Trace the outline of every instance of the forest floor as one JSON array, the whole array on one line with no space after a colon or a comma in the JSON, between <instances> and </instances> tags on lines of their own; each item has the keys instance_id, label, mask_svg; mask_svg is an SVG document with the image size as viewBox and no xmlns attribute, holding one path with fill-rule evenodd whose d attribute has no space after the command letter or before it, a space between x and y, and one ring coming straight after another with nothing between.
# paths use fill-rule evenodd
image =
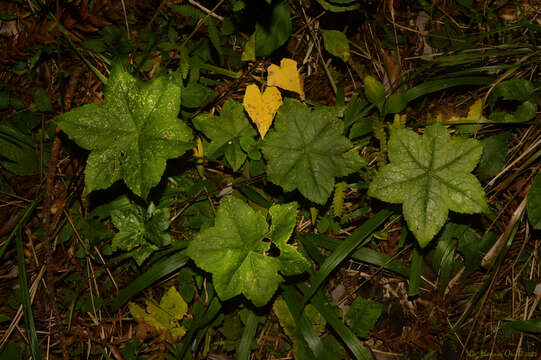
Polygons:
<instances>
[{"instance_id":1,"label":"forest floor","mask_svg":"<svg viewBox=\"0 0 541 360\"><path fill-rule=\"evenodd\" d=\"M532 185L541 165L540 96L541 2L533 0L508 1L308 0L284 1L290 28L272 17L266 0L194 1L86 0L72 1L12 0L0 3L0 299L0 360L26 359L32 356L47 359L272 359L335 358L411 359L541 359L541 311L540 224L541 192ZM196 120L202 114L219 114L231 98L241 104L248 84L264 84L267 67L286 58L295 60L304 85L305 102L312 106L341 107L347 140L367 163L360 171L343 175L342 204L337 194L318 204L276 182L264 169L268 165L247 150L237 167L228 152L197 159L197 152L209 148L210 137ZM118 58L143 82L180 69L183 77L180 117L204 142L192 142L184 156L169 161L166 174L146 200L120 181L88 194L88 149L59 126L57 116L87 104L99 104L109 97L104 84ZM315 275L329 267L323 262L367 220L386 210L393 211L369 233L367 240L341 257L324 278L321 291L316 294L338 314L334 318L315 306L306 308L309 331L294 323L289 289L299 298L318 275L285 277L272 301L259 308L240 296L225 300L218 288L219 308L212 314L215 280L182 253L191 240L213 225L222 197L228 193L247 202L260 214L267 204L298 203L295 232L288 242L306 256ZM387 162L393 146L389 139L393 123L421 133L432 123L442 123L451 134L479 140L485 146L478 167L473 172L483 188L489 211L481 214L461 214L451 211L445 226L426 247L420 247L399 204L390 205L365 194L369 183ZM149 214L166 209L167 246L151 245L148 255L138 259L131 246L113 246L121 225L110 216L122 200ZM158 329L159 316L146 310L154 320L141 321L134 313L133 304L157 304L169 287L176 287L188 305L182 316L187 335L175 336L171 313L165 316L169 325ZM387 95L400 92L409 96L399 110L385 112L366 89L370 75ZM249 45L266 19L272 24L269 39L288 32L279 44ZM366 299L352 316L353 301ZM346 36L331 40L329 29ZM324 350L310 344L312 334ZM155 231L145 224L139 234ZM302 100L293 90L283 93ZM357 342L365 349L355 354Z\"/></svg>"}]
</instances>

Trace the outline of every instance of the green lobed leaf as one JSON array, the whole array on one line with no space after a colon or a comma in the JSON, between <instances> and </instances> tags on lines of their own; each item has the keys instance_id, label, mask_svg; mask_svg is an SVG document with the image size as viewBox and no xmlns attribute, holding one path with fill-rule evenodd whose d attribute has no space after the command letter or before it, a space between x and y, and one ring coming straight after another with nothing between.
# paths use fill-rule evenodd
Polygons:
<instances>
[{"instance_id":1,"label":"green lobed leaf","mask_svg":"<svg viewBox=\"0 0 541 360\"><path fill-rule=\"evenodd\" d=\"M296 210L296 205L272 206L270 212L274 223L271 229L272 239L285 254L277 258L264 255L270 248L270 242L262 241L270 229L264 217L256 212L242 200L228 196L223 198L216 215L215 226L200 232L189 245L187 253L195 262L202 269L213 274L213 283L218 294L223 301L240 294L244 295L257 306L262 306L267 303L283 280L278 272L281 271L285 274L292 274L302 270L300 263L301 254L293 254L297 251L285 242L292 230L291 225L291 206Z\"/></svg>"},{"instance_id":2,"label":"green lobed leaf","mask_svg":"<svg viewBox=\"0 0 541 360\"><path fill-rule=\"evenodd\" d=\"M275 130L270 131L263 143L263 154L268 161L267 176L270 181L280 186L286 191L298 189L303 196L312 201L321 204L326 202L333 190L335 177L345 176L360 169L363 161L357 152L351 150L352 146L349 140L343 136L343 124L336 119L334 110L327 108L319 108L311 112L305 104L287 98L275 117Z\"/></svg>"},{"instance_id":3,"label":"green lobed leaf","mask_svg":"<svg viewBox=\"0 0 541 360\"><path fill-rule=\"evenodd\" d=\"M527 196L527 206L528 218L533 228L537 230L541 230L541 173L538 173L535 178L531 186Z\"/></svg>"},{"instance_id":4,"label":"green lobed leaf","mask_svg":"<svg viewBox=\"0 0 541 360\"><path fill-rule=\"evenodd\" d=\"M194 126L205 134L211 141L206 150L210 157L218 155L219 151L224 151L226 159L233 169L235 171L239 169L246 159L246 153L242 150L240 139L244 136L255 137L257 133L250 123L244 112L242 105L234 100L229 99L223 106L220 116L215 116L208 114L200 115L193 120Z\"/></svg>"},{"instance_id":5,"label":"green lobed leaf","mask_svg":"<svg viewBox=\"0 0 541 360\"><path fill-rule=\"evenodd\" d=\"M403 213L409 227L416 237L421 247L425 247L443 226L450 210L462 213L477 213L487 209L484 192L478 180L470 173L478 162L482 153L482 145L478 140L455 137L451 138L447 130L439 123L426 128L424 135L418 135L409 129L392 128L388 148L390 163L381 169L374 180L370 185L368 195L390 203L403 203Z\"/></svg>"},{"instance_id":6,"label":"green lobed leaf","mask_svg":"<svg viewBox=\"0 0 541 360\"><path fill-rule=\"evenodd\" d=\"M120 63L116 63L113 67L105 92L105 99L102 103L88 104L56 117L56 121L65 133L80 146L90 151L85 171L85 181L88 192L108 187L121 178L136 195L146 198L151 188L158 184L165 169L167 159L178 157L193 146L189 142L192 137L190 128L177 118L180 106L180 98L181 94L179 82L164 75L150 82L144 82L135 78L125 71Z\"/></svg>"},{"instance_id":7,"label":"green lobed leaf","mask_svg":"<svg viewBox=\"0 0 541 360\"><path fill-rule=\"evenodd\" d=\"M139 266L156 250L171 243L171 239L167 230L170 224L170 215L168 209L156 209L152 203L146 213L140 206L132 204L131 206L123 209L111 211L111 219L114 225L119 231L114 237L112 241L112 246L113 250L120 249L131 252L128 254L135 259Z\"/></svg>"},{"instance_id":8,"label":"green lobed leaf","mask_svg":"<svg viewBox=\"0 0 541 360\"><path fill-rule=\"evenodd\" d=\"M305 258L292 246L287 243L296 225L296 220L297 202L281 205L274 205L268 210L272 218L271 232L268 237L276 244L280 251L279 259L281 263L281 271L285 276L289 276L307 271L310 267L310 262Z\"/></svg>"}]
</instances>

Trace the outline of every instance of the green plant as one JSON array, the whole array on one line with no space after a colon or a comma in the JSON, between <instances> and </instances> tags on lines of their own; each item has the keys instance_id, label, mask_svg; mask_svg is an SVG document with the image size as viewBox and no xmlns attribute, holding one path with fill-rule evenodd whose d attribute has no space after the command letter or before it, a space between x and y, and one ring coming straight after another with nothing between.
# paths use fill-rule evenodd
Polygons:
<instances>
[{"instance_id":1,"label":"green plant","mask_svg":"<svg viewBox=\"0 0 541 360\"><path fill-rule=\"evenodd\" d=\"M102 26L96 38L79 42L66 19L57 20L50 9L39 1L32 2L62 34L70 47L104 85L104 100L65 112L48 125L47 118L71 101L51 100L55 82L31 92L27 107L11 85L0 86L0 109L7 114L0 124L1 191L13 192L14 203L26 201L16 190L19 179L38 175L46 183L44 231L28 232L28 246L33 252L34 238L49 240L48 270L54 273L53 251L70 250L69 268L87 269L88 274L64 277L60 299L69 327L88 313L94 322L127 304L131 315L122 319L155 336L121 344L120 350L126 359L144 359L148 351L180 359L211 358L216 351L241 358L260 357L262 349L279 358L291 350L296 359L373 358L363 340L393 338L380 326L394 305L380 296L380 279L391 273L410 282L395 297L425 298L414 306L423 311L426 303L444 306L456 282L483 277L451 331L462 341L463 326L475 326L466 320L493 285L516 236L534 234L541 227L538 133L534 123L539 103L539 84L534 77L538 48L521 44L528 32L536 35L540 27L529 23L518 33L513 26L493 27L495 12L467 0L457 2L458 13L444 14L443 5L417 1L419 37L428 53L403 59L403 48L412 40L401 32L398 2L384 7L394 26L367 12L369 4L359 0L275 1L221 0L210 9L195 1L180 5L163 3L138 37L126 39L123 26ZM322 7L337 19L354 14L369 19L378 54L367 53L350 34L364 30L346 25L338 31L324 18L317 24ZM11 293L9 303L14 308L22 301L33 357L41 356L26 277L21 276L21 288ZM76 159L73 143L60 145L55 125L88 154L84 171L85 190L81 200L58 196L62 189L77 196L81 169L56 160L67 154ZM431 339L434 328L445 331L437 311L430 311L429 320L407 334L429 351L425 358L442 353L443 344L423 344ZM300 75L317 71L320 60L337 101L329 107L315 103L314 94L320 90ZM39 46L11 71L31 79L41 73L40 62L61 48ZM525 240L511 266L518 264L527 296L535 294L535 277L525 278L525 258L532 262L538 255ZM22 232L25 215L0 249L2 261L13 238L17 242L19 274L26 274ZM463 104L472 100L473 105L435 116L430 110L448 96L444 91L457 95ZM503 330L539 332L539 319L518 320L508 317ZM119 356L118 349L101 346L70 348L71 355ZM379 77L369 75L362 58L381 58L385 61L376 67ZM501 35L521 43L473 48ZM421 8L439 21L437 27L420 28ZM141 24L134 14L125 14L125 29L132 34ZM0 352L0 356L23 357L11 341ZM344 281L346 264L365 280ZM506 226L505 208L521 203ZM509 79L526 73L525 63L533 64L530 79ZM265 336L284 330L277 347ZM519 232L525 208L531 226ZM69 71L61 70L53 80L66 81ZM308 40L310 50L303 55L296 48ZM404 76L391 85L392 68ZM489 30L487 35L471 34L477 27ZM0 322L17 321L11 314L0 317ZM403 70L417 61L423 62L419 69ZM91 2L82 17L100 6ZM518 158L522 143L533 142ZM48 174L42 167L50 155L51 162ZM467 24L459 23L465 14L472 15ZM351 92L345 69L355 84ZM281 58L288 51L297 60ZM110 67L108 79L99 72ZM398 63L388 62L392 51Z\"/></svg>"}]
</instances>

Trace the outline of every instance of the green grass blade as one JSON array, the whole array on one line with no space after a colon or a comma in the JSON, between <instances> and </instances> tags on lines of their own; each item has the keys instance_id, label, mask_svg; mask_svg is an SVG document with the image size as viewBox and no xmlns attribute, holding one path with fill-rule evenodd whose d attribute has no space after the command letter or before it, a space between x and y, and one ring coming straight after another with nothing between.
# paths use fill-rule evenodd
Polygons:
<instances>
[{"instance_id":1,"label":"green grass blade","mask_svg":"<svg viewBox=\"0 0 541 360\"><path fill-rule=\"evenodd\" d=\"M21 290L23 311L24 312L25 322L30 348L32 359L39 360L42 358L40 350L32 311L32 307L26 275L26 271L24 251L24 243L22 233L24 223L28 218L34 208L32 204L27 211L19 223L14 231L16 234L16 245L18 268L18 272ZM37 200L33 202L37 204Z\"/></svg>"},{"instance_id":2,"label":"green grass blade","mask_svg":"<svg viewBox=\"0 0 541 360\"><path fill-rule=\"evenodd\" d=\"M334 252L327 258L313 278L312 285L309 292L305 295L304 304L306 304L315 293L331 272L358 246L362 246L364 242L374 230L386 220L392 213L392 211L384 209L379 211L378 213L364 223L350 236L338 245Z\"/></svg>"},{"instance_id":3,"label":"green grass blade","mask_svg":"<svg viewBox=\"0 0 541 360\"><path fill-rule=\"evenodd\" d=\"M406 91L405 96L406 100L408 103L418 98L434 92L440 91L449 88L458 86L473 85L485 85L489 84L494 81L494 77L488 76L475 76L473 77L449 78L429 81L424 82Z\"/></svg>"},{"instance_id":4,"label":"green grass blade","mask_svg":"<svg viewBox=\"0 0 541 360\"><path fill-rule=\"evenodd\" d=\"M250 358L251 350L250 352L251 345L255 337L258 324L259 318L253 311L249 311L248 317L246 323L239 345L238 354L237 359L242 360L249 360Z\"/></svg>"},{"instance_id":5,"label":"green grass blade","mask_svg":"<svg viewBox=\"0 0 541 360\"><path fill-rule=\"evenodd\" d=\"M184 336L182 340L176 347L176 359L184 359L188 348L191 346L193 353L196 353L200 343L203 339L208 327L218 314L222 308L221 304L217 297L212 297L210 301L210 305L206 308L204 314L201 316L194 318L194 322L190 327L188 333Z\"/></svg>"},{"instance_id":6,"label":"green grass blade","mask_svg":"<svg viewBox=\"0 0 541 360\"><path fill-rule=\"evenodd\" d=\"M371 354L361 343L357 337L342 321L336 314L336 313L326 302L323 296L322 297L319 292L312 297L311 303L333 329L339 337L346 345L357 360L372 360L373 358ZM309 287L304 284L299 284L298 287L305 293L309 291Z\"/></svg>"},{"instance_id":7,"label":"green grass blade","mask_svg":"<svg viewBox=\"0 0 541 360\"><path fill-rule=\"evenodd\" d=\"M185 251L181 251L172 255L153 265L148 271L144 273L132 282L125 288L121 290L119 294L110 304L113 311L116 310L144 289L163 277L185 266L189 260L188 256L185 255Z\"/></svg>"},{"instance_id":8,"label":"green grass blade","mask_svg":"<svg viewBox=\"0 0 541 360\"><path fill-rule=\"evenodd\" d=\"M422 252L417 245L414 248L412 261L411 262L411 266L409 280L409 285L408 296L414 296L419 294L420 287L421 281L421 276L423 256Z\"/></svg>"},{"instance_id":9,"label":"green grass blade","mask_svg":"<svg viewBox=\"0 0 541 360\"><path fill-rule=\"evenodd\" d=\"M283 291L282 295L291 313L297 324L296 330L298 334L298 339L303 339L308 347L312 352L317 360L321 359L322 360L332 359L332 358L322 342L313 326L303 312L303 305L298 297L295 289L291 286L282 286Z\"/></svg>"},{"instance_id":10,"label":"green grass blade","mask_svg":"<svg viewBox=\"0 0 541 360\"><path fill-rule=\"evenodd\" d=\"M401 262L392 258L387 255L374 250L367 247L363 247L355 251L351 254L351 258L363 262L373 265L382 267L389 270L406 277L409 277L410 270L408 266ZM340 245L341 241L337 239L323 235L309 235L301 238L301 242L305 245L308 243L315 246L329 250L334 250ZM307 248L311 256L313 255L311 251ZM317 263L318 259L314 258L314 259Z\"/></svg>"}]
</instances>

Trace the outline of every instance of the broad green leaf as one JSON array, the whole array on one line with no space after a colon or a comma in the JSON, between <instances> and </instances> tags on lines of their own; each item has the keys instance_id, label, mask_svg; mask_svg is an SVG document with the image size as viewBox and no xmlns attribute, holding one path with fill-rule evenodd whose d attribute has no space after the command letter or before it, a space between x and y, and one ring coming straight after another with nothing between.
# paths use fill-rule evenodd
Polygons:
<instances>
[{"instance_id":1,"label":"broad green leaf","mask_svg":"<svg viewBox=\"0 0 541 360\"><path fill-rule=\"evenodd\" d=\"M419 135L409 129L392 128L388 148L390 163L380 170L369 188L369 195L389 203L403 203L403 213L409 227L416 237L421 247L425 247L445 223L449 210L468 214L481 212L487 209L484 192L478 180L470 173L476 166L482 153L482 144L476 140L450 136L447 130L439 123L426 128L424 135Z\"/></svg>"},{"instance_id":2,"label":"broad green leaf","mask_svg":"<svg viewBox=\"0 0 541 360\"><path fill-rule=\"evenodd\" d=\"M244 112L242 105L234 100L229 99L222 108L220 116L215 116L208 114L198 116L193 121L196 128L204 133L211 141L206 151L210 156L217 156L219 151L224 151L226 159L233 169L235 171L239 169L246 159L246 154L242 149L240 143L241 137L246 136L254 137L257 133L250 123Z\"/></svg>"},{"instance_id":3,"label":"broad green leaf","mask_svg":"<svg viewBox=\"0 0 541 360\"><path fill-rule=\"evenodd\" d=\"M506 100L527 101L531 97L535 90L534 85L530 81L522 79L513 79L504 81L495 86L489 97L487 102L492 107L499 98Z\"/></svg>"},{"instance_id":4,"label":"broad green leaf","mask_svg":"<svg viewBox=\"0 0 541 360\"><path fill-rule=\"evenodd\" d=\"M223 198L216 215L215 226L207 229L198 234L188 247L187 253L195 262L202 269L213 274L213 283L220 298L226 300L242 293L257 306L264 306L270 299L283 279L277 272L281 271L285 274L299 273L294 270L302 271L299 261L300 255L292 254L295 250L285 243L290 233L290 215L286 211L292 207L296 210L296 204L271 207L273 241L279 241L276 245L288 253L277 258L264 255L270 248L270 242L263 241L269 229L268 225L264 217L256 212L242 200L228 196Z\"/></svg>"},{"instance_id":5,"label":"broad green leaf","mask_svg":"<svg viewBox=\"0 0 541 360\"><path fill-rule=\"evenodd\" d=\"M537 230L541 230L541 173L538 173L535 178L531 186L527 196L527 206L528 218L533 228Z\"/></svg>"},{"instance_id":6,"label":"broad green leaf","mask_svg":"<svg viewBox=\"0 0 541 360\"><path fill-rule=\"evenodd\" d=\"M345 321L355 334L361 338L365 339L370 336L370 332L373 328L382 312L383 306L377 302L359 297L352 304L345 318Z\"/></svg>"},{"instance_id":7,"label":"broad green leaf","mask_svg":"<svg viewBox=\"0 0 541 360\"><path fill-rule=\"evenodd\" d=\"M176 287L171 287L163 296L158 306L152 301L146 300L147 305L146 310L134 303L130 302L128 305L132 316L138 320L148 324L159 330L168 332L175 341L183 337L186 332L186 330L179 322L185 315L187 311L187 304L175 288Z\"/></svg>"},{"instance_id":8,"label":"broad green leaf","mask_svg":"<svg viewBox=\"0 0 541 360\"><path fill-rule=\"evenodd\" d=\"M281 270L285 276L289 276L307 271L310 267L310 262L305 258L292 246L287 243L296 225L296 219L297 203L293 202L288 204L280 205L274 205L268 210L272 218L271 232L268 237L276 244L280 251L279 259L281 263Z\"/></svg>"},{"instance_id":9,"label":"broad green leaf","mask_svg":"<svg viewBox=\"0 0 541 360\"><path fill-rule=\"evenodd\" d=\"M287 1L282 2L260 8L261 20L256 23L255 32L255 56L265 56L269 55L285 43L290 37L292 29L290 14L290 7Z\"/></svg>"},{"instance_id":10,"label":"broad green leaf","mask_svg":"<svg viewBox=\"0 0 541 360\"><path fill-rule=\"evenodd\" d=\"M323 205L332 193L334 186L334 178L347 175L358 170L362 164L362 160L347 138L343 136L343 124L336 119L334 110L327 108L321 108L311 111L304 104L297 101L287 99L278 112L275 121L275 130L271 130L264 140L263 147L263 153L268 162L267 174L269 180L280 186L286 191L298 189L303 196L310 200Z\"/></svg>"},{"instance_id":11,"label":"broad green leaf","mask_svg":"<svg viewBox=\"0 0 541 360\"><path fill-rule=\"evenodd\" d=\"M345 62L349 61L350 56L350 52L348 40L346 36L343 32L335 30L328 30L320 29L323 36L324 46L327 51L331 54L340 58Z\"/></svg>"},{"instance_id":12,"label":"broad green leaf","mask_svg":"<svg viewBox=\"0 0 541 360\"><path fill-rule=\"evenodd\" d=\"M138 265L142 264L146 258L159 248L171 244L171 239L169 233L165 231L169 228L170 222L170 215L168 209L156 209L152 203L146 211L138 205L132 204L130 207L119 210L114 210L111 214L111 219L114 225L119 231L114 237L112 241L112 250L121 249L125 251L129 251L129 255L135 259Z\"/></svg>"},{"instance_id":13,"label":"broad green leaf","mask_svg":"<svg viewBox=\"0 0 541 360\"><path fill-rule=\"evenodd\" d=\"M520 101L522 102L517 108L514 114L503 112L494 112L490 114L489 119L495 122L503 122L508 123L529 121L535 117L537 110L537 101L534 94L534 86L531 81L520 79L513 79L511 80L503 81L496 86L490 95L487 102L492 108L499 98L505 100Z\"/></svg>"},{"instance_id":14,"label":"broad green leaf","mask_svg":"<svg viewBox=\"0 0 541 360\"><path fill-rule=\"evenodd\" d=\"M165 169L167 159L178 157L193 146L188 142L192 137L190 128L177 118L180 106L180 97L181 93L178 79L169 79L165 74L150 82L144 82L133 77L123 69L121 64L117 63L113 67L105 92L105 99L103 103L88 104L61 115L56 118L58 124L66 134L80 146L90 151L85 171L85 181L88 193L98 189L105 189L121 178L136 195L146 198L151 188L158 184Z\"/></svg>"},{"instance_id":15,"label":"broad green leaf","mask_svg":"<svg viewBox=\"0 0 541 360\"><path fill-rule=\"evenodd\" d=\"M505 165L505 161L507 154L507 148L509 132L505 132L487 138L482 140L484 144L483 151L477 170L480 179L484 180L494 175Z\"/></svg>"}]
</instances>

